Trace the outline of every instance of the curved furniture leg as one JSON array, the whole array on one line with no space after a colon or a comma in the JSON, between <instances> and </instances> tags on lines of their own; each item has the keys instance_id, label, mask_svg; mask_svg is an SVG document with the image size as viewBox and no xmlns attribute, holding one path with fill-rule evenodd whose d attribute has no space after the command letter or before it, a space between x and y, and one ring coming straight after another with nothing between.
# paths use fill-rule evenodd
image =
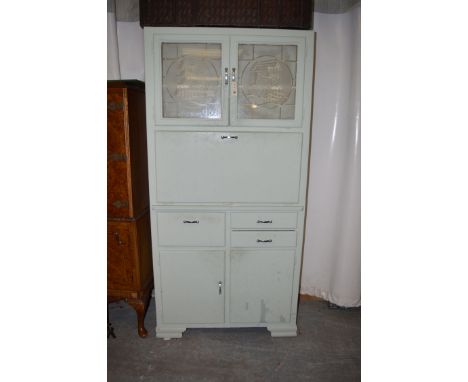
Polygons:
<instances>
[{"instance_id":1,"label":"curved furniture leg","mask_svg":"<svg viewBox=\"0 0 468 382\"><path fill-rule=\"evenodd\" d=\"M149 298L143 297L145 298L139 299L127 299L127 303L132 306L135 310L137 314L138 328L138 332L139 336L143 338L147 336L149 334L144 326L144 320L147 308L149 304Z\"/></svg>"}]
</instances>

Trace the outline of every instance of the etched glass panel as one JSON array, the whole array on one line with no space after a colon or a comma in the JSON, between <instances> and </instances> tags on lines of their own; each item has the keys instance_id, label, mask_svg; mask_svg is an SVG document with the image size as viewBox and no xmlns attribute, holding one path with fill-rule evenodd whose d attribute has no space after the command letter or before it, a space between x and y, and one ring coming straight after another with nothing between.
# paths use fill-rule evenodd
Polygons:
<instances>
[{"instance_id":1,"label":"etched glass panel","mask_svg":"<svg viewBox=\"0 0 468 382\"><path fill-rule=\"evenodd\" d=\"M237 106L238 119L271 119L290 120L295 118L295 112L297 45L271 45L249 44L239 44L238 49L238 73L239 71Z\"/></svg>"},{"instance_id":2,"label":"etched glass panel","mask_svg":"<svg viewBox=\"0 0 468 382\"><path fill-rule=\"evenodd\" d=\"M163 117L170 118L222 119L222 103L221 92L222 88L221 67L221 44L189 43L162 43L162 95Z\"/></svg>"}]
</instances>

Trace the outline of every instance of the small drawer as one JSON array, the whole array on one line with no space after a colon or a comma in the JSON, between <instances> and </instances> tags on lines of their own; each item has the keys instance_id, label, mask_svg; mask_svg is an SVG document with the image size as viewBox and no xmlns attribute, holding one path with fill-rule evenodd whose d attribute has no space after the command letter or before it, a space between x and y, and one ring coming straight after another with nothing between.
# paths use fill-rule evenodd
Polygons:
<instances>
[{"instance_id":1,"label":"small drawer","mask_svg":"<svg viewBox=\"0 0 468 382\"><path fill-rule=\"evenodd\" d=\"M271 247L292 247L296 246L296 231L232 231L231 236L231 247L262 247L266 248Z\"/></svg>"},{"instance_id":2,"label":"small drawer","mask_svg":"<svg viewBox=\"0 0 468 382\"><path fill-rule=\"evenodd\" d=\"M160 246L224 246L225 242L225 213L209 213L187 212L180 213L166 212L158 212L157 216L158 238Z\"/></svg>"},{"instance_id":3,"label":"small drawer","mask_svg":"<svg viewBox=\"0 0 468 382\"><path fill-rule=\"evenodd\" d=\"M296 228L297 222L297 212L255 212L253 213L231 213L231 224L232 228L236 229L286 229L290 228L292 229Z\"/></svg>"}]
</instances>

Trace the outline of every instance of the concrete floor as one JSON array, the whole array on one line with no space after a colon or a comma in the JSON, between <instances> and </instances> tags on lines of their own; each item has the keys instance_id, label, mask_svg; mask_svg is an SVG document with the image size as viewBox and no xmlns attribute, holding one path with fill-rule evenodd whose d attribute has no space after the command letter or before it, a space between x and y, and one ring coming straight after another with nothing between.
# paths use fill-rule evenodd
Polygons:
<instances>
[{"instance_id":1,"label":"concrete floor","mask_svg":"<svg viewBox=\"0 0 468 382\"><path fill-rule=\"evenodd\" d=\"M272 338L267 330L262 328L250 329L190 329L185 332L182 339L174 339L167 341L155 338L155 307L153 299L149 307L145 322L149 335L146 339L139 339L136 328L136 313L123 302L109 304L109 316L117 338L108 338L108 382L158 381L318 381L322 382L335 381L339 382L360 381L360 309L343 310L337 309L329 309L327 303L318 301L300 303L298 321L299 335L294 338Z\"/></svg>"}]
</instances>

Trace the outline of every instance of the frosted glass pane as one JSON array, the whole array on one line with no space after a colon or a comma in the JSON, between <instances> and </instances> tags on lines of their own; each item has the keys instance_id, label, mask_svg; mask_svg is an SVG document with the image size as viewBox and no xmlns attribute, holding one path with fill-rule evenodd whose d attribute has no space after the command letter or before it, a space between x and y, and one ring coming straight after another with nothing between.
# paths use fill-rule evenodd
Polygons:
<instances>
[{"instance_id":1,"label":"frosted glass pane","mask_svg":"<svg viewBox=\"0 0 468 382\"><path fill-rule=\"evenodd\" d=\"M238 44L238 69L239 73L237 102L238 106L238 119L276 119L289 120L295 118L297 46L293 45L271 45L249 44Z\"/></svg>"},{"instance_id":2,"label":"frosted glass pane","mask_svg":"<svg viewBox=\"0 0 468 382\"><path fill-rule=\"evenodd\" d=\"M162 98L163 117L170 118L222 119L221 96L222 81L221 74L221 44L187 43L162 43Z\"/></svg>"}]
</instances>

